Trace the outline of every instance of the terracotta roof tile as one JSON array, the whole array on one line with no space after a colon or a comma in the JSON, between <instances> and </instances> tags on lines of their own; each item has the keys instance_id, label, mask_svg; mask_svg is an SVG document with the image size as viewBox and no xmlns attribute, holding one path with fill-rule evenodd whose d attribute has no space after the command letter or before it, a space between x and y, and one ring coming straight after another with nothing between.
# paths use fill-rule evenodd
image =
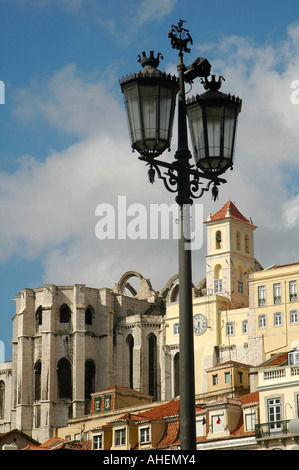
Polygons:
<instances>
[{"instance_id":1,"label":"terracotta roof tile","mask_svg":"<svg viewBox=\"0 0 299 470\"><path fill-rule=\"evenodd\" d=\"M168 448L178 444L179 442L179 422L178 420L166 423L165 430L161 440L159 441L155 447L156 448Z\"/></svg>"},{"instance_id":2,"label":"terracotta roof tile","mask_svg":"<svg viewBox=\"0 0 299 470\"><path fill-rule=\"evenodd\" d=\"M166 403L139 414L138 416L140 417L142 421L151 421L168 418L169 417L179 416L179 407L180 401L177 399Z\"/></svg>"}]
</instances>

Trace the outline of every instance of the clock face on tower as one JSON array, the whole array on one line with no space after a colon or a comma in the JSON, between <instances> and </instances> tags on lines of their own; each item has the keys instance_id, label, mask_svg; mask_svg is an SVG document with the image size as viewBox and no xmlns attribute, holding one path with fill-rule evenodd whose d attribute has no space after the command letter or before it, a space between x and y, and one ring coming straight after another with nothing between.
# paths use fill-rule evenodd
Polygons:
<instances>
[{"instance_id":1,"label":"clock face on tower","mask_svg":"<svg viewBox=\"0 0 299 470\"><path fill-rule=\"evenodd\" d=\"M206 317L202 314L196 314L193 318L193 328L194 332L196 335L200 335L204 333L206 331L207 327L207 321Z\"/></svg>"}]
</instances>

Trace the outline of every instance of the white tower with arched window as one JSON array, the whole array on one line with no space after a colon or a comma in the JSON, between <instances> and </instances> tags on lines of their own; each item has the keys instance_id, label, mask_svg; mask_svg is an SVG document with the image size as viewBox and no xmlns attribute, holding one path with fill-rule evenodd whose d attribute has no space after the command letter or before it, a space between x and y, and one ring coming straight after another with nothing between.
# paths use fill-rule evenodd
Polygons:
<instances>
[{"instance_id":1,"label":"white tower with arched window","mask_svg":"<svg viewBox=\"0 0 299 470\"><path fill-rule=\"evenodd\" d=\"M254 231L257 227L253 224L251 218L246 219L237 208L232 201L228 201L220 210L213 215L210 214L205 224L207 228L206 282L208 292L222 295L230 299L230 308L235 308L248 306L248 277L250 273L258 269L258 264L254 257L254 240L253 235Z\"/></svg>"}]
</instances>

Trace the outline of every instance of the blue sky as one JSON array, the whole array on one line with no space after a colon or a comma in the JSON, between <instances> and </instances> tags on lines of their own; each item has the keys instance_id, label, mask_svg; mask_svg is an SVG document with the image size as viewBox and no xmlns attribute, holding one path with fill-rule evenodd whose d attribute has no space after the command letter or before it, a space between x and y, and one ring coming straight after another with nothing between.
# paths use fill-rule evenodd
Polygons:
<instances>
[{"instance_id":1,"label":"blue sky","mask_svg":"<svg viewBox=\"0 0 299 470\"><path fill-rule=\"evenodd\" d=\"M1 55L0 78L5 84L5 104L0 106L0 339L5 345L5 360L11 360L12 318L15 312L15 304L12 300L21 289L39 287L44 283L63 284L83 283L93 287L112 287L127 270L136 270L151 280L154 288L160 290L177 270L177 240L163 241L143 240L99 241L95 236L95 208L102 203L116 204L118 195L127 195L128 204L173 203L173 199L159 181L152 186L147 183L146 169L131 152L119 83L121 77L140 68L136 58L141 51L160 51L165 57L159 68L176 73L177 53L170 46L168 31L180 18L184 19L193 39L192 52L184 58L187 65L199 56L207 57L212 64L212 72L226 77L223 90L240 96L244 102L240 117L234 170L227 175L228 182L220 191L219 199L215 204L207 194L201 201L205 216L218 210L228 199L232 199L245 216L251 216L256 226L255 253L262 265L281 264L298 261L299 193L298 187L299 161L299 106L291 102L291 83L299 78L299 17L297 1L235 0L202 2L191 0L0 0L0 41ZM204 248L193 254L194 283L198 283L204 276ZM194 85L193 93L200 91L199 85ZM175 150L176 131L172 145Z\"/></svg>"}]
</instances>

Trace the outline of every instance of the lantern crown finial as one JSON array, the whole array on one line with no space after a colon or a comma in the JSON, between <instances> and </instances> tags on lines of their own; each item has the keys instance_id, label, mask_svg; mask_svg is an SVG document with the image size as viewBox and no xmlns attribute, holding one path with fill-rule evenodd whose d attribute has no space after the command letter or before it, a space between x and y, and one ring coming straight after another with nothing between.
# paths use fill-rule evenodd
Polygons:
<instances>
[{"instance_id":1,"label":"lantern crown finial","mask_svg":"<svg viewBox=\"0 0 299 470\"><path fill-rule=\"evenodd\" d=\"M154 51L150 51L150 53L149 58L146 54L144 50L141 54L138 55L138 62L140 62L143 68L147 66L153 67L155 70L158 67L161 59L163 60L163 56L159 51L156 57L154 55Z\"/></svg>"},{"instance_id":2,"label":"lantern crown finial","mask_svg":"<svg viewBox=\"0 0 299 470\"><path fill-rule=\"evenodd\" d=\"M217 91L221 88L222 80L225 81L225 79L223 76L219 76L218 80L216 80L216 76L215 75L211 75L211 79L209 81L207 77L203 80L201 81L206 91L212 91L210 92Z\"/></svg>"}]
</instances>

